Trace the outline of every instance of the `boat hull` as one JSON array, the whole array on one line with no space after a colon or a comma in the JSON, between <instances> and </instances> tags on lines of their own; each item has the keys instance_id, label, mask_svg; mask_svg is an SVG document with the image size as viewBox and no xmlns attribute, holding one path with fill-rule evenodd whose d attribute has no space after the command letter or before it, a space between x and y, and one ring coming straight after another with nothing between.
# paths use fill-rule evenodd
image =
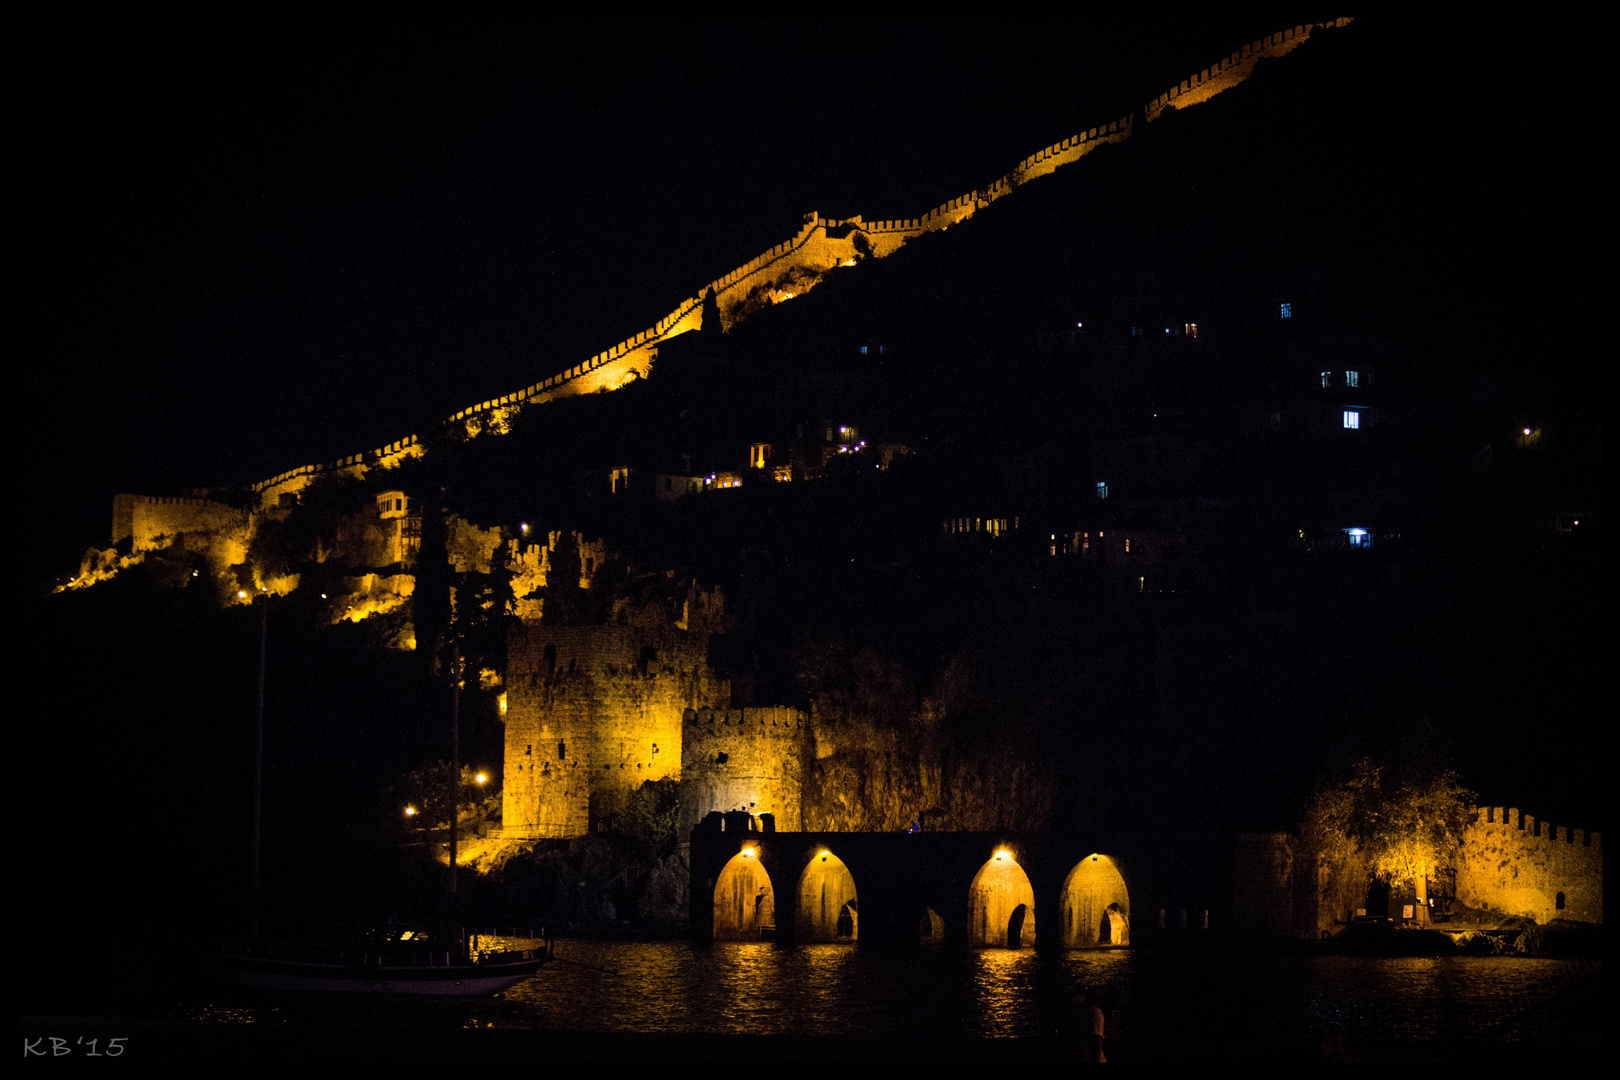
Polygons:
<instances>
[{"instance_id":1,"label":"boat hull","mask_svg":"<svg viewBox=\"0 0 1620 1080\"><path fill-rule=\"evenodd\" d=\"M209 972L219 981L237 988L265 991L300 991L430 995L435 996L484 996L503 990L535 974L546 961L544 957L507 963L418 967L360 966L314 963L211 954L204 958Z\"/></svg>"}]
</instances>

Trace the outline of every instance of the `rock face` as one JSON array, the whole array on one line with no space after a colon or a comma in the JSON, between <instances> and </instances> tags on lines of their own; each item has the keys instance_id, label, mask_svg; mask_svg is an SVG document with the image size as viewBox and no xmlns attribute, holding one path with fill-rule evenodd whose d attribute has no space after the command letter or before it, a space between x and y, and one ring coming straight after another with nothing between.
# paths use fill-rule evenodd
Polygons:
<instances>
[{"instance_id":1,"label":"rock face","mask_svg":"<svg viewBox=\"0 0 1620 1080\"><path fill-rule=\"evenodd\" d=\"M818 712L814 719L815 757L807 773L802 820L807 831L890 831L907 829L914 821L929 829L980 830L1015 827L1037 829L1047 824L1051 814L1050 782L1026 756L989 747L963 747L936 725L921 722L894 729L856 720L827 717Z\"/></svg>"}]
</instances>

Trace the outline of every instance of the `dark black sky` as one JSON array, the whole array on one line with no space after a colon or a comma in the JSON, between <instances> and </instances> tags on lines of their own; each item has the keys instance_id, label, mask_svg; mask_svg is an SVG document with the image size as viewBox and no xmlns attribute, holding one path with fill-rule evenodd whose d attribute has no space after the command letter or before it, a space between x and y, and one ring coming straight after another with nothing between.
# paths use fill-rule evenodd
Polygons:
<instances>
[{"instance_id":1,"label":"dark black sky","mask_svg":"<svg viewBox=\"0 0 1620 1080\"><path fill-rule=\"evenodd\" d=\"M804 212L911 216L1000 174L1025 153L1125 112L1194 70L1301 17L1258 21L937 23L250 23L59 22L22 24L16 37L19 115L19 464L26 562L52 565L104 536L110 495L249 479L398 439L464 405L532 382L640 330L702 284L792 233ZM1556 26L1413 23L1413 39L1434 42L1427 71L1369 72L1371 79L1414 79L1413 107L1443 126L1466 114L1472 131L1502 130L1498 147L1473 149L1492 171L1461 197L1486 206L1534 161L1538 195L1480 228L1567 233L1575 214L1544 222L1548 192L1578 202L1594 180L1599 127L1582 128L1599 70ZM1410 166L1426 199L1450 198L1456 148L1443 142Z\"/></svg>"}]
</instances>

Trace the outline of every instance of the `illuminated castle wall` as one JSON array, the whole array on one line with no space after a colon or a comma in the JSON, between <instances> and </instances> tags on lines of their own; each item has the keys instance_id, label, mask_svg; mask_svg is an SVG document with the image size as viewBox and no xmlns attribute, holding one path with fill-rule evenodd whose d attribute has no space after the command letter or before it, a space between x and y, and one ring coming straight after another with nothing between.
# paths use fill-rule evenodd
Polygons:
<instances>
[{"instance_id":1,"label":"illuminated castle wall","mask_svg":"<svg viewBox=\"0 0 1620 1080\"><path fill-rule=\"evenodd\" d=\"M530 624L509 635L503 809L503 832L512 837L564 837L580 835L617 809L621 799L646 781L681 777L683 717L687 711L729 701L730 683L716 677L707 663L708 635L625 627L551 627Z\"/></svg>"},{"instance_id":2,"label":"illuminated castle wall","mask_svg":"<svg viewBox=\"0 0 1620 1080\"><path fill-rule=\"evenodd\" d=\"M744 810L754 815L772 814L777 830L798 831L802 826L803 782L810 739L808 718L796 709L781 707L731 709L700 709L687 712L683 725L680 817L683 837L710 811Z\"/></svg>"},{"instance_id":3,"label":"illuminated castle wall","mask_svg":"<svg viewBox=\"0 0 1620 1080\"><path fill-rule=\"evenodd\" d=\"M461 409L446 420L447 425L462 425L471 436L504 429L515 411L527 405L573 395L614 390L650 373L661 343L686 332L701 329L703 298L712 287L727 327L760 306L789 300L814 286L828 270L857 263L864 245L871 257L887 257L913 237L955 225L1024 184L1078 160L1099 146L1125 140L1132 133L1136 112L1114 121L1093 127L1024 158L1004 176L915 217L867 221L862 218L827 219L812 211L796 235L704 286L647 329L531 386ZM1167 111L1199 104L1247 79L1260 59L1285 55L1320 30L1350 23L1345 19L1300 25L1252 42L1146 103L1140 114L1149 123ZM281 495L297 492L324 469L339 469L361 477L374 467L386 468L425 451L421 438L413 436L381 448L324 465L302 466L255 485L264 506L274 506Z\"/></svg>"},{"instance_id":4,"label":"illuminated castle wall","mask_svg":"<svg viewBox=\"0 0 1620 1080\"><path fill-rule=\"evenodd\" d=\"M1547 923L1555 919L1603 923L1603 858L1601 834L1542 822L1514 808L1480 807L1462 835L1455 884L1455 900L1468 907ZM1237 848L1237 923L1248 931L1314 938L1349 920L1366 901L1368 865L1359 861L1329 873L1299 837L1285 832L1244 835Z\"/></svg>"},{"instance_id":5,"label":"illuminated castle wall","mask_svg":"<svg viewBox=\"0 0 1620 1080\"><path fill-rule=\"evenodd\" d=\"M527 625L509 635L502 835L513 838L568 837L584 834L613 814L624 798L649 780L681 779L680 824L683 836L708 811L737 809L774 814L780 829L798 829L808 724L793 708L726 709L731 686L707 664L708 634L621 626L555 627Z\"/></svg>"},{"instance_id":6,"label":"illuminated castle wall","mask_svg":"<svg viewBox=\"0 0 1620 1080\"><path fill-rule=\"evenodd\" d=\"M1533 918L1540 924L1558 918L1597 923L1603 922L1602 834L1542 822L1514 808L1482 807L1466 833L1456 884L1457 898L1472 907L1484 907Z\"/></svg>"},{"instance_id":7,"label":"illuminated castle wall","mask_svg":"<svg viewBox=\"0 0 1620 1080\"><path fill-rule=\"evenodd\" d=\"M613 390L649 373L663 341L701 328L703 296L714 290L722 320L729 326L762 307L791 299L817 284L832 269L855 265L863 257L882 258L896 251L911 238L953 226L1030 181L1078 160L1100 145L1127 140L1139 115L1134 111L1120 119L1090 128L1029 155L999 179L913 217L867 221L860 216L832 220L810 212L797 234L702 287L649 328L531 386L459 410L444 425L460 427L469 437L506 431L514 412L528 405L579 394ZM156 538L185 534L188 546L219 544L244 546L240 557L231 549L209 553L221 567L238 564L251 533L229 508L199 500L161 500L122 495L115 513L115 538L135 534L137 543L157 544ZM1246 80L1260 59L1288 54L1318 30L1348 24L1349 18L1299 26L1254 41L1148 102L1138 113L1149 123L1166 111L1196 105ZM415 435L328 463L299 466L253 485L261 510L276 510L324 471L362 478L426 453L426 438ZM118 559L98 552L93 565L86 564L72 584L89 584L118 572Z\"/></svg>"}]
</instances>

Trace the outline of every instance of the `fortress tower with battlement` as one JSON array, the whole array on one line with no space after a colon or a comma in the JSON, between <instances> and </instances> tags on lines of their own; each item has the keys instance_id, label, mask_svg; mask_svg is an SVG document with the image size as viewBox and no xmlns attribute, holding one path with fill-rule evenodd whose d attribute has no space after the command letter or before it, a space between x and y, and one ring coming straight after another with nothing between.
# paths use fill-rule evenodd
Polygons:
<instances>
[{"instance_id":1,"label":"fortress tower with battlement","mask_svg":"<svg viewBox=\"0 0 1620 1080\"><path fill-rule=\"evenodd\" d=\"M683 835L708 811L741 809L774 814L786 829L798 827L806 730L802 715L790 708L726 709L731 687L708 664L708 634L621 626L557 627L529 624L509 635L503 798L503 835L512 838L565 838L585 834L612 817L626 797L648 781L681 780L680 823Z\"/></svg>"}]
</instances>

